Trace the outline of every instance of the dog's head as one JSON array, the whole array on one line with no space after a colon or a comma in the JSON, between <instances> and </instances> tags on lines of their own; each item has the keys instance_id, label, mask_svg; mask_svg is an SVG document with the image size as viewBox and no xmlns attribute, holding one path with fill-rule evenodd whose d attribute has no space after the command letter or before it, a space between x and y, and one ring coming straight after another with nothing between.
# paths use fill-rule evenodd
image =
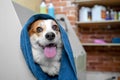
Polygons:
<instances>
[{"instance_id":1,"label":"dog's head","mask_svg":"<svg viewBox=\"0 0 120 80\"><path fill-rule=\"evenodd\" d=\"M33 48L44 50L42 51L45 53L46 57L51 58L55 56L56 54L57 48L61 47L62 44L60 31L58 26L56 22L52 20L38 20L36 21L30 25L29 33L30 37L30 40Z\"/></svg>"}]
</instances>

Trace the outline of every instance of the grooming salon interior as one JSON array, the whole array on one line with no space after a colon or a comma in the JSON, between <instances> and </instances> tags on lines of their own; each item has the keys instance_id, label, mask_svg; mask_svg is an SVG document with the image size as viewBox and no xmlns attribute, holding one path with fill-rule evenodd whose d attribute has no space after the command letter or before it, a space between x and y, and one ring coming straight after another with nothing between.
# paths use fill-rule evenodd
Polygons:
<instances>
[{"instance_id":1,"label":"grooming salon interior","mask_svg":"<svg viewBox=\"0 0 120 80\"><path fill-rule=\"evenodd\" d=\"M72 50L77 73L76 73L78 80L120 80L120 0L0 0L0 54L0 80L37 80L30 70L29 66L26 63L20 47L20 36L22 28L30 17L35 14L47 14L53 17L63 27L67 34Z\"/></svg>"}]
</instances>

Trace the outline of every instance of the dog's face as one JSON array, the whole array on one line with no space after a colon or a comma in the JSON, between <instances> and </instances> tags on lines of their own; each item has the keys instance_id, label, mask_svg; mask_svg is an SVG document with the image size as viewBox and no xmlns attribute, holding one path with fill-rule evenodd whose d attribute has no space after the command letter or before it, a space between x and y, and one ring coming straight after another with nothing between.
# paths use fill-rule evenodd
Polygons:
<instances>
[{"instance_id":1,"label":"dog's face","mask_svg":"<svg viewBox=\"0 0 120 80\"><path fill-rule=\"evenodd\" d=\"M56 22L52 20L39 20L35 21L32 25L31 23L31 26L29 30L30 40L33 48L44 50L42 51L44 52L46 57L51 58L53 58L56 54L57 48L61 47L62 42L61 39L60 31L58 26Z\"/></svg>"}]
</instances>

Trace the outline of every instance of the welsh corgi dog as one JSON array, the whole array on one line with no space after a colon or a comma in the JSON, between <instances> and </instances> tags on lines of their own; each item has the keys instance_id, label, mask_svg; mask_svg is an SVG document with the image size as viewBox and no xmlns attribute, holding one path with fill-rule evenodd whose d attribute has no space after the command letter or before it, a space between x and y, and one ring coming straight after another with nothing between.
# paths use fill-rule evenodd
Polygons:
<instances>
[{"instance_id":1,"label":"welsh corgi dog","mask_svg":"<svg viewBox=\"0 0 120 80\"><path fill-rule=\"evenodd\" d=\"M32 23L29 27L28 31L30 38L30 40L32 48L32 52L33 58L35 63L39 64L40 68L41 66L42 71L46 73L50 76L53 76L58 75L58 74L60 70L60 68L61 62L60 62L62 54L62 48L63 46L61 38L61 34L59 28L57 24L54 20L48 19L46 20L38 20Z\"/></svg>"}]
</instances>

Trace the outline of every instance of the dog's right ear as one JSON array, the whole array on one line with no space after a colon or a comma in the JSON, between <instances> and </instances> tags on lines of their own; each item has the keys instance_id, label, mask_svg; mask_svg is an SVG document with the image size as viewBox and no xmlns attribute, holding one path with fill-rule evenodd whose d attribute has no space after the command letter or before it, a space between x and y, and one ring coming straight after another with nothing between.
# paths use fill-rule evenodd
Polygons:
<instances>
[{"instance_id":1,"label":"dog's right ear","mask_svg":"<svg viewBox=\"0 0 120 80\"><path fill-rule=\"evenodd\" d=\"M32 24L34 23L31 23L28 27L27 32L28 30L29 36L30 36L32 32Z\"/></svg>"}]
</instances>

